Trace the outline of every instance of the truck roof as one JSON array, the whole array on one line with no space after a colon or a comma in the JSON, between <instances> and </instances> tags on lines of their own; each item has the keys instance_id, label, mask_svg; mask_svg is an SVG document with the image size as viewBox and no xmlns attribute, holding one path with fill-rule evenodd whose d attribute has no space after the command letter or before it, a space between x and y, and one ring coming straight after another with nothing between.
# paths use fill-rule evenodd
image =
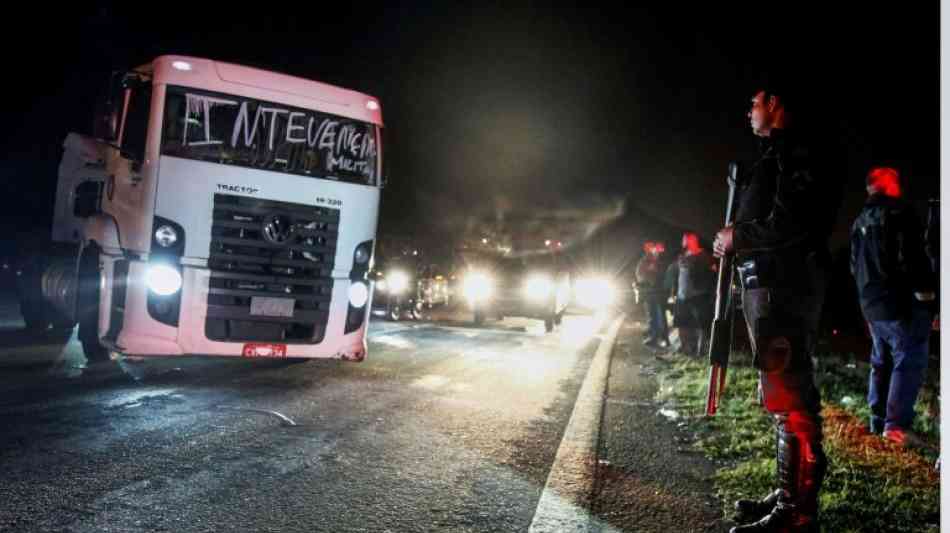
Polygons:
<instances>
[{"instance_id":1,"label":"truck roof","mask_svg":"<svg viewBox=\"0 0 950 533\"><path fill-rule=\"evenodd\" d=\"M251 67L191 56L165 55L136 70L153 75L153 84L182 86L229 94L327 112L337 115L382 126L382 110L377 98L365 94L320 82Z\"/></svg>"}]
</instances>

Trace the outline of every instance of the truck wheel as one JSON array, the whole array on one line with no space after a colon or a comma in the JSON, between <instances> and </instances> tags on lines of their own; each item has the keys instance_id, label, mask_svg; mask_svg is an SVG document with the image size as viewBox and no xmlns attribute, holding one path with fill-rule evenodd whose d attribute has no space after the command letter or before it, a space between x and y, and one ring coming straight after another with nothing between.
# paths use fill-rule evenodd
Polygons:
<instances>
[{"instance_id":1,"label":"truck wheel","mask_svg":"<svg viewBox=\"0 0 950 533\"><path fill-rule=\"evenodd\" d=\"M559 313L557 313L554 317L554 325L559 326L561 325L563 317L563 311Z\"/></svg>"},{"instance_id":2,"label":"truck wheel","mask_svg":"<svg viewBox=\"0 0 950 533\"><path fill-rule=\"evenodd\" d=\"M474 323L479 326L483 324L485 319L485 316L483 311L479 310L475 310L474 313Z\"/></svg>"},{"instance_id":3,"label":"truck wheel","mask_svg":"<svg viewBox=\"0 0 950 533\"><path fill-rule=\"evenodd\" d=\"M41 260L34 258L22 267L22 271L18 276L16 280L17 297L21 315L28 330L41 331L47 330L51 322L47 307L42 294L41 277L45 265Z\"/></svg>"},{"instance_id":4,"label":"truck wheel","mask_svg":"<svg viewBox=\"0 0 950 533\"><path fill-rule=\"evenodd\" d=\"M34 331L45 331L50 326L50 321L46 314L42 303L31 299L26 300L21 300L19 304L20 312L25 324L26 329Z\"/></svg>"},{"instance_id":5,"label":"truck wheel","mask_svg":"<svg viewBox=\"0 0 950 533\"><path fill-rule=\"evenodd\" d=\"M79 326L78 336L87 360L92 362L109 360L109 350L100 343L98 332L100 297L100 284L101 274L99 270L99 250L93 245L84 251L80 260L77 315Z\"/></svg>"},{"instance_id":6,"label":"truck wheel","mask_svg":"<svg viewBox=\"0 0 950 533\"><path fill-rule=\"evenodd\" d=\"M548 315L550 316L545 317L544 321L545 331L549 333L553 331L555 323L555 320L553 315Z\"/></svg>"}]
</instances>

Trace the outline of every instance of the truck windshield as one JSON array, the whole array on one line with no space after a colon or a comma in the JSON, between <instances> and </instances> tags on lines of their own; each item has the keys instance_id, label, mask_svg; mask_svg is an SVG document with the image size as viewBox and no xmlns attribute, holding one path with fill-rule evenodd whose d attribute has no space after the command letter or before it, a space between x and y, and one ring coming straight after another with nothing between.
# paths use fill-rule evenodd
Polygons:
<instances>
[{"instance_id":1,"label":"truck windshield","mask_svg":"<svg viewBox=\"0 0 950 533\"><path fill-rule=\"evenodd\" d=\"M161 150L164 155L375 186L378 182L378 164L377 128L372 124L311 110L237 96L214 93L191 88L169 87L166 93Z\"/></svg>"}]
</instances>

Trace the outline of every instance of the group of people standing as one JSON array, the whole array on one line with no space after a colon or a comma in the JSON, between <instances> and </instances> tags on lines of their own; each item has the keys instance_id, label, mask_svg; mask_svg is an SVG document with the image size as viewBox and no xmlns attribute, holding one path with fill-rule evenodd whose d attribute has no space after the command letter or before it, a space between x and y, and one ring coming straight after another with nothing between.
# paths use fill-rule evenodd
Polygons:
<instances>
[{"instance_id":1,"label":"group of people standing","mask_svg":"<svg viewBox=\"0 0 950 533\"><path fill-rule=\"evenodd\" d=\"M680 254L670 262L665 259L665 243L649 241L644 246L645 253L636 267L636 287L638 299L643 302L648 319L648 326L644 341L644 345L661 350L671 350L689 357L697 357L703 354L712 321L716 270L716 264L711 256L703 247L696 232L685 232L682 236ZM672 327L678 330L678 342L671 342L667 312L672 310Z\"/></svg>"},{"instance_id":2,"label":"group of people standing","mask_svg":"<svg viewBox=\"0 0 950 533\"><path fill-rule=\"evenodd\" d=\"M732 533L819 532L818 497L828 464L823 445L820 391L816 386L814 361L819 322L832 268L828 244L841 203L843 179L849 170L842 162L841 151L815 130L807 130L798 119L810 110L801 93L772 80L760 86L751 99L747 117L759 144L759 158L743 172L736 185L735 221L717 232L709 256L694 233L684 233L680 255L666 267L663 243L648 242L636 272L638 299L644 303L650 321L644 344L659 349L671 349L666 316L667 306L672 303L674 327L680 328L679 350L688 355L700 354L712 320L716 267L712 257L734 256L735 278L741 288L740 303L753 354L753 365L759 372L759 401L775 421L777 489L760 499L736 501L738 523ZM850 265L863 313L873 343L868 398L871 414L869 431L901 446L911 446L920 439L911 431L915 405L927 365L929 337L937 295L935 236L925 239L921 223L903 195L903 182L896 168L875 165L865 176L867 202L851 226Z\"/></svg>"}]
</instances>

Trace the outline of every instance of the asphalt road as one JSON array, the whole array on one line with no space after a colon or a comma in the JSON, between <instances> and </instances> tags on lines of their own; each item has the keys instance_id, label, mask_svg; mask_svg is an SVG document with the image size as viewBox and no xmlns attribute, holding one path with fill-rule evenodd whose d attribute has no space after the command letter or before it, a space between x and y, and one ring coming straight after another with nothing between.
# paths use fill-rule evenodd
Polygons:
<instances>
[{"instance_id":1,"label":"asphalt road","mask_svg":"<svg viewBox=\"0 0 950 533\"><path fill-rule=\"evenodd\" d=\"M375 318L371 327L369 357L363 362L318 361L289 365L271 361L187 358L86 364L75 337L24 335L11 305L0 305L0 531L334 531L527 531L560 441L605 323L590 316L568 316L558 331L546 335L539 320L508 319L476 328L444 318L436 323L387 323Z\"/></svg>"}]
</instances>

